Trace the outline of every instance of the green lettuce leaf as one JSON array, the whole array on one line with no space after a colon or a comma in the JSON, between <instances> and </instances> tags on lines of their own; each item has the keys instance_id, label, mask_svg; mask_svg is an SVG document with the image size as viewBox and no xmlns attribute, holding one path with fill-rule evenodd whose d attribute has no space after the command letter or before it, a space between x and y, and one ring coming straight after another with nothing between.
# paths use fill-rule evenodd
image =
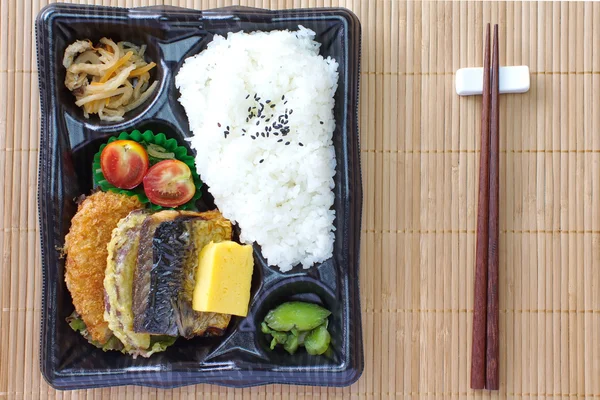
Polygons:
<instances>
[{"instance_id":1,"label":"green lettuce leaf","mask_svg":"<svg viewBox=\"0 0 600 400\"><path fill-rule=\"evenodd\" d=\"M101 349L104 351L114 350L121 351L123 350L123 345L118 338L113 335L109 338L105 344L101 344L91 338L91 336L88 331L85 323L77 312L73 310L73 312L66 320L72 329L76 332L80 333L88 342L96 347Z\"/></svg>"}]
</instances>

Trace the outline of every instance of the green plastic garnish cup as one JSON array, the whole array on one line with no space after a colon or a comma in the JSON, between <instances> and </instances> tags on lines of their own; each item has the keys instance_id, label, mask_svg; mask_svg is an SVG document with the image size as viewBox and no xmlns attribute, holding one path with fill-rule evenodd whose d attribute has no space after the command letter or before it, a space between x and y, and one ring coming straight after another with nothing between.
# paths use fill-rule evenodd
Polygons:
<instances>
[{"instance_id":1,"label":"green plastic garnish cup","mask_svg":"<svg viewBox=\"0 0 600 400\"><path fill-rule=\"evenodd\" d=\"M201 196L201 192L202 182L197 174L194 157L188 154L187 149L183 146L178 145L177 141L173 138L167 139L164 133L154 134L150 129L142 133L138 130L135 130L130 133L126 132L122 132L117 136L110 137L107 142L101 145L98 152L94 155L93 164L93 185L96 189L98 187L103 191L109 191L124 194L130 196L137 196L140 202L146 204L149 209L156 211L163 209L196 210L196 202ZM150 145L157 146L165 150L164 154L173 153L173 158L183 162L190 168L195 188L195 195L186 203L174 208L164 207L150 202L144 191L142 184L133 189L121 189L109 183L103 175L100 163L100 156L107 144L117 140L131 140L140 143L146 148ZM164 159L153 157L149 153L149 161L151 166Z\"/></svg>"}]
</instances>

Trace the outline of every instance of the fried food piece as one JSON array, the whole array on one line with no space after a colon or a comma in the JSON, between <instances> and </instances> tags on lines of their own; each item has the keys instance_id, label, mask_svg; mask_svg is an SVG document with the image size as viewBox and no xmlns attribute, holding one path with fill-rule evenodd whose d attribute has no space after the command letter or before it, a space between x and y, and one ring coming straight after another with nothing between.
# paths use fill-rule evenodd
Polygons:
<instances>
[{"instance_id":1,"label":"fried food piece","mask_svg":"<svg viewBox=\"0 0 600 400\"><path fill-rule=\"evenodd\" d=\"M104 280L108 254L107 245L110 241L112 232L120 220L125 217L133 210L143 208L143 204L135 197L109 192L97 192L88 197L79 205L78 210L71 222L71 228L65 239L64 251L67 256L65 268L65 281L73 299L73 303L77 312L85 323L92 339L103 345L111 337L112 333L104 319L105 306L104 301Z\"/></svg>"},{"instance_id":2,"label":"fried food piece","mask_svg":"<svg viewBox=\"0 0 600 400\"><path fill-rule=\"evenodd\" d=\"M108 252L107 265L104 281L105 297L105 312L104 317L113 333L123 344L126 351L136 357L139 353L145 356L150 345L150 334L140 334L133 332L132 291L134 277L135 273L141 226L148 214L143 210L138 210L131 213L125 218L120 221L112 233L112 238L107 247Z\"/></svg>"}]
</instances>

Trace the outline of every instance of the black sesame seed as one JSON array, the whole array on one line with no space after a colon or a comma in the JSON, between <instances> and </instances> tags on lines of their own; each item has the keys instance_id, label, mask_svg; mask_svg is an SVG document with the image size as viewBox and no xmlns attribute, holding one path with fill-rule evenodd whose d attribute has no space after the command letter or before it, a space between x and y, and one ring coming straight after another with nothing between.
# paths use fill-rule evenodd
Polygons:
<instances>
[{"instance_id":1,"label":"black sesame seed","mask_svg":"<svg viewBox=\"0 0 600 400\"><path fill-rule=\"evenodd\" d=\"M253 107L248 107L248 112L250 112L252 108Z\"/></svg>"},{"instance_id":2,"label":"black sesame seed","mask_svg":"<svg viewBox=\"0 0 600 400\"><path fill-rule=\"evenodd\" d=\"M250 97L250 94L249 94L244 98L247 99Z\"/></svg>"},{"instance_id":3,"label":"black sesame seed","mask_svg":"<svg viewBox=\"0 0 600 400\"><path fill-rule=\"evenodd\" d=\"M285 145L289 145L291 143L289 141L285 143Z\"/></svg>"},{"instance_id":4,"label":"black sesame seed","mask_svg":"<svg viewBox=\"0 0 600 400\"><path fill-rule=\"evenodd\" d=\"M253 135L251 135L251 138L254 140L257 138Z\"/></svg>"},{"instance_id":5,"label":"black sesame seed","mask_svg":"<svg viewBox=\"0 0 600 400\"><path fill-rule=\"evenodd\" d=\"M285 115L286 120L287 119L289 118L289 117L287 113Z\"/></svg>"},{"instance_id":6,"label":"black sesame seed","mask_svg":"<svg viewBox=\"0 0 600 400\"><path fill-rule=\"evenodd\" d=\"M266 118L266 115L263 114L262 116L261 114L261 118Z\"/></svg>"},{"instance_id":7,"label":"black sesame seed","mask_svg":"<svg viewBox=\"0 0 600 400\"><path fill-rule=\"evenodd\" d=\"M227 128L225 129L230 130L230 127L228 126L225 127Z\"/></svg>"},{"instance_id":8,"label":"black sesame seed","mask_svg":"<svg viewBox=\"0 0 600 400\"><path fill-rule=\"evenodd\" d=\"M221 127L221 124L219 123L217 123L218 127Z\"/></svg>"},{"instance_id":9,"label":"black sesame seed","mask_svg":"<svg viewBox=\"0 0 600 400\"><path fill-rule=\"evenodd\" d=\"M242 128L242 130L245 134L246 130Z\"/></svg>"},{"instance_id":10,"label":"black sesame seed","mask_svg":"<svg viewBox=\"0 0 600 400\"><path fill-rule=\"evenodd\" d=\"M293 109L290 109L289 115L290 113L290 116L293 112Z\"/></svg>"},{"instance_id":11,"label":"black sesame seed","mask_svg":"<svg viewBox=\"0 0 600 400\"><path fill-rule=\"evenodd\" d=\"M260 163L263 163L264 159L262 159L258 162Z\"/></svg>"},{"instance_id":12,"label":"black sesame seed","mask_svg":"<svg viewBox=\"0 0 600 400\"><path fill-rule=\"evenodd\" d=\"M281 99L282 101L285 100L285 95L282 95Z\"/></svg>"},{"instance_id":13,"label":"black sesame seed","mask_svg":"<svg viewBox=\"0 0 600 400\"><path fill-rule=\"evenodd\" d=\"M256 122L257 127L258 126L260 122L260 120Z\"/></svg>"},{"instance_id":14,"label":"black sesame seed","mask_svg":"<svg viewBox=\"0 0 600 400\"><path fill-rule=\"evenodd\" d=\"M267 103L267 104L271 102L271 100L266 100L265 103Z\"/></svg>"},{"instance_id":15,"label":"black sesame seed","mask_svg":"<svg viewBox=\"0 0 600 400\"><path fill-rule=\"evenodd\" d=\"M303 146L304 145L300 142L299 141L299 146Z\"/></svg>"},{"instance_id":16,"label":"black sesame seed","mask_svg":"<svg viewBox=\"0 0 600 400\"><path fill-rule=\"evenodd\" d=\"M271 104L270 107L273 108L277 105L275 104Z\"/></svg>"},{"instance_id":17,"label":"black sesame seed","mask_svg":"<svg viewBox=\"0 0 600 400\"><path fill-rule=\"evenodd\" d=\"M277 136L280 134L277 132L273 132L274 135Z\"/></svg>"},{"instance_id":18,"label":"black sesame seed","mask_svg":"<svg viewBox=\"0 0 600 400\"><path fill-rule=\"evenodd\" d=\"M322 121L320 121L320 124L323 125L325 123Z\"/></svg>"},{"instance_id":19,"label":"black sesame seed","mask_svg":"<svg viewBox=\"0 0 600 400\"><path fill-rule=\"evenodd\" d=\"M250 122L249 121L249 118L246 118L246 123Z\"/></svg>"},{"instance_id":20,"label":"black sesame seed","mask_svg":"<svg viewBox=\"0 0 600 400\"><path fill-rule=\"evenodd\" d=\"M281 139L277 140L277 142L282 142L283 140L284 139Z\"/></svg>"},{"instance_id":21,"label":"black sesame seed","mask_svg":"<svg viewBox=\"0 0 600 400\"><path fill-rule=\"evenodd\" d=\"M265 137L265 133L263 132L261 132L261 136L264 138Z\"/></svg>"},{"instance_id":22,"label":"black sesame seed","mask_svg":"<svg viewBox=\"0 0 600 400\"><path fill-rule=\"evenodd\" d=\"M284 103L284 105L287 104L287 99Z\"/></svg>"}]
</instances>

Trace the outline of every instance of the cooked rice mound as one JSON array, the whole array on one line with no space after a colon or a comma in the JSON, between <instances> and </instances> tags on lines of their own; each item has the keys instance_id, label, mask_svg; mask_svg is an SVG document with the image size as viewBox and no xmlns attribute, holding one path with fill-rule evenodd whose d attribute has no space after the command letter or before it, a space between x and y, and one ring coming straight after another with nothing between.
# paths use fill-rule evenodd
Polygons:
<instances>
[{"instance_id":1,"label":"cooked rice mound","mask_svg":"<svg viewBox=\"0 0 600 400\"><path fill-rule=\"evenodd\" d=\"M338 76L336 60L319 56L319 44L314 40L315 32L300 26L297 31L231 33L226 37L216 36L203 52L186 60L176 77L176 84L181 94L180 101L186 111L193 135L191 142L197 153L196 166L223 215L241 227L241 241L247 243L257 242L269 264L286 271L299 263L305 268L330 258L333 252L335 212L332 208L336 160L332 137L335 127L333 111Z\"/></svg>"}]
</instances>

